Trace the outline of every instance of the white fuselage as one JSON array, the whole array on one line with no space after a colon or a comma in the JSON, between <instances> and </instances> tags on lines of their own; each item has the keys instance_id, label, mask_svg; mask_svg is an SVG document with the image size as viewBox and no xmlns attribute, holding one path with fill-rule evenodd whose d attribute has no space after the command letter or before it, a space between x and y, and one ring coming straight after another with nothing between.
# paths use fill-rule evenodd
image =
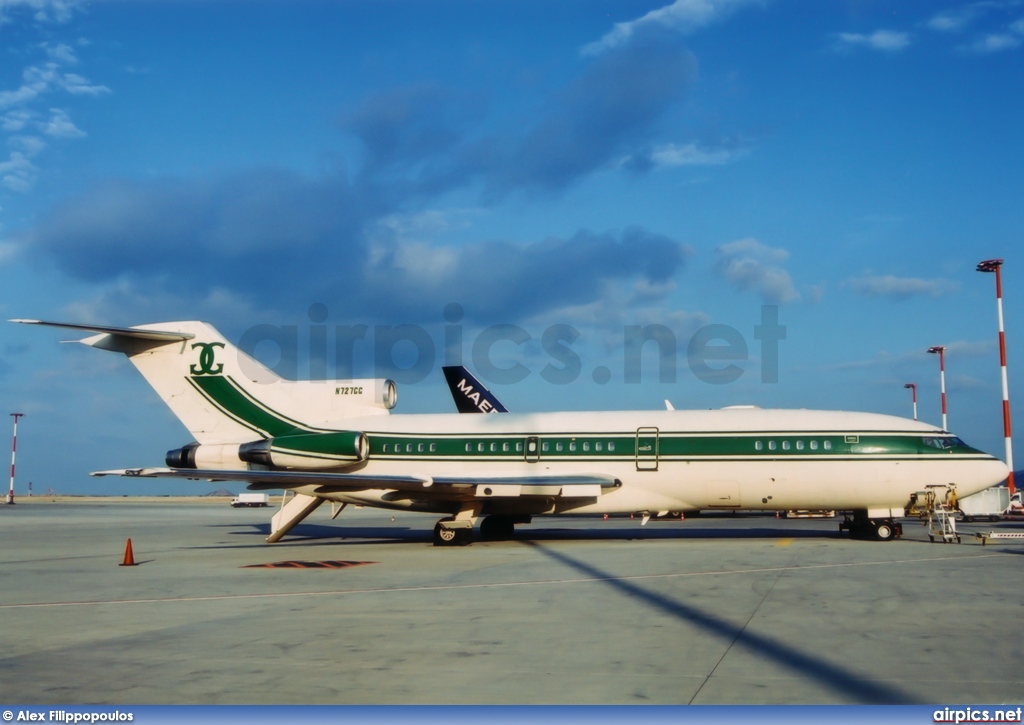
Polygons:
<instances>
[{"instance_id":1,"label":"white fuselage","mask_svg":"<svg viewBox=\"0 0 1024 725\"><path fill-rule=\"evenodd\" d=\"M955 483L960 496L966 496L1005 480L1008 468L998 459L963 445L943 449L921 443L925 440L957 440L930 425L878 414L799 410L726 409L706 411L646 411L471 415L391 415L335 422L333 427L365 431L372 441L370 458L353 470L383 475L452 476L486 478L602 474L618 478L623 485L593 499L490 501L491 512L569 513L606 513L752 509L904 509L913 494L932 484ZM321 496L348 502L425 511L450 511L452 506L387 490ZM536 455L527 453L530 439L535 439Z\"/></svg>"}]
</instances>

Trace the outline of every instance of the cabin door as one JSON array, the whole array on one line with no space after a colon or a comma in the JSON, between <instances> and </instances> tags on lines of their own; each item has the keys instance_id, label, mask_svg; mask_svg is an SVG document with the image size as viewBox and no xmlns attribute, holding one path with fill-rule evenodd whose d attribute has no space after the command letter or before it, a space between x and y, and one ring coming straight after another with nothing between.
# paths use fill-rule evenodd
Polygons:
<instances>
[{"instance_id":1,"label":"cabin door","mask_svg":"<svg viewBox=\"0 0 1024 725\"><path fill-rule=\"evenodd\" d=\"M657 427L642 427L637 429L636 438L636 467L638 471L658 471L659 431Z\"/></svg>"}]
</instances>

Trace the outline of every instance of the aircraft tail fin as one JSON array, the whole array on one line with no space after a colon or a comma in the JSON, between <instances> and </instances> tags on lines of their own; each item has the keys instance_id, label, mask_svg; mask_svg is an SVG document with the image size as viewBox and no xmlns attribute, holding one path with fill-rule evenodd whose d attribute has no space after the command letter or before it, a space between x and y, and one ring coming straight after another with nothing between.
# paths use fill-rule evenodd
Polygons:
<instances>
[{"instance_id":1,"label":"aircraft tail fin","mask_svg":"<svg viewBox=\"0 0 1024 725\"><path fill-rule=\"evenodd\" d=\"M373 379L292 381L284 379L233 345L212 326L202 321L167 322L127 328L29 320L11 320L20 323L50 326L97 333L78 342L95 348L124 353L199 443L231 443L298 433L330 430L334 422L349 417L387 413L398 400L393 381Z\"/></svg>"},{"instance_id":2,"label":"aircraft tail fin","mask_svg":"<svg viewBox=\"0 0 1024 725\"><path fill-rule=\"evenodd\" d=\"M442 368L451 393L459 413L505 413L509 410L498 400L496 396L481 383L463 366L446 366Z\"/></svg>"}]
</instances>

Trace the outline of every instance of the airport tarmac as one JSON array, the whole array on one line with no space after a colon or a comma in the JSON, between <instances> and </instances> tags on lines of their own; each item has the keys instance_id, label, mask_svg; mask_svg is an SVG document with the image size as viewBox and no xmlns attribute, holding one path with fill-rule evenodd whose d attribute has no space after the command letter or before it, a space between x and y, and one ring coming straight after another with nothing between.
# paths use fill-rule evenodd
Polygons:
<instances>
[{"instance_id":1,"label":"airport tarmac","mask_svg":"<svg viewBox=\"0 0 1024 725\"><path fill-rule=\"evenodd\" d=\"M1024 527L1009 523L961 525L963 544L930 543L922 524L908 518L902 541L856 542L838 534L836 519L787 520L761 516L707 517L676 521L541 518L524 528L529 538L439 549L430 545L434 516L348 508L333 522L324 507L277 545L263 543L272 511L167 499L144 502L114 498L78 502L24 501L0 508L0 701L39 704L306 704L533 703L538 704L1021 703L1024 692L1018 631L1024 544L977 543L973 532ZM264 565L291 561L351 563L339 568L277 568ZM130 536L137 567L119 567Z\"/></svg>"}]
</instances>

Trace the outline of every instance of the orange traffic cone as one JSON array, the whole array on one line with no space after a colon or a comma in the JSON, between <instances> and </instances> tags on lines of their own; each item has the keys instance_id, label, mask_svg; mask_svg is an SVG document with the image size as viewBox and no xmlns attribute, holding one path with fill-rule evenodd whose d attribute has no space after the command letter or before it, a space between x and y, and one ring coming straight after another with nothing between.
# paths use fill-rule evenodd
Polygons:
<instances>
[{"instance_id":1,"label":"orange traffic cone","mask_svg":"<svg viewBox=\"0 0 1024 725\"><path fill-rule=\"evenodd\" d=\"M128 537L124 557L124 559L120 566L135 566L137 565L134 559L133 552L132 543L130 538Z\"/></svg>"}]
</instances>

